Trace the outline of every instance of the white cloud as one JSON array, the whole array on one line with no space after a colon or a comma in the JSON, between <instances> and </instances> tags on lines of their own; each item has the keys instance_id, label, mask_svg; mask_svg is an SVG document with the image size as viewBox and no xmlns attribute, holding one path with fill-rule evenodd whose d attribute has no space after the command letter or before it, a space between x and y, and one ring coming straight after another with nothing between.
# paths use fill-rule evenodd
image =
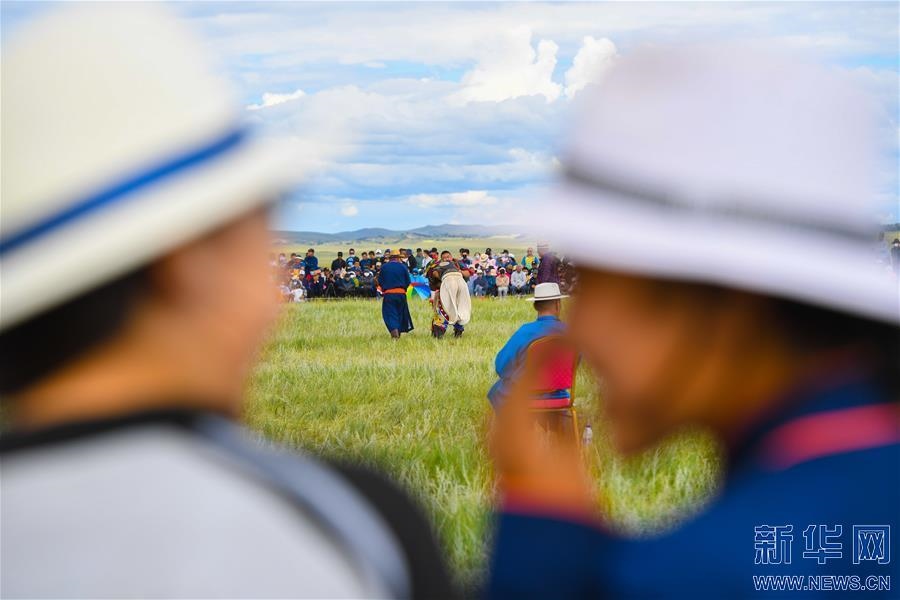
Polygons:
<instances>
[{"instance_id":1,"label":"white cloud","mask_svg":"<svg viewBox=\"0 0 900 600\"><path fill-rule=\"evenodd\" d=\"M359 210L357 206L353 204L346 204L340 208L340 213L344 216L349 217L353 217L359 215Z\"/></svg>"},{"instance_id":2,"label":"white cloud","mask_svg":"<svg viewBox=\"0 0 900 600\"><path fill-rule=\"evenodd\" d=\"M246 106L247 110L258 110L285 103L302 97L306 95L302 89L298 89L293 92L287 93L271 93L269 92L263 93L261 102L257 104L253 104Z\"/></svg>"},{"instance_id":3,"label":"white cloud","mask_svg":"<svg viewBox=\"0 0 900 600\"><path fill-rule=\"evenodd\" d=\"M448 206L453 207L463 207L484 206L496 204L498 200L495 196L490 196L486 190L470 190L463 192L440 194L417 194L410 197L409 201L413 204L420 207L425 208Z\"/></svg>"},{"instance_id":4,"label":"white cloud","mask_svg":"<svg viewBox=\"0 0 900 600\"><path fill-rule=\"evenodd\" d=\"M617 52L615 44L608 38L596 39L592 36L585 36L581 47L575 56L572 67L565 74L565 94L567 98L572 98L579 91L591 83L597 82L609 68L615 59Z\"/></svg>"},{"instance_id":5,"label":"white cloud","mask_svg":"<svg viewBox=\"0 0 900 600\"><path fill-rule=\"evenodd\" d=\"M462 103L477 101L502 101L523 96L542 95L549 102L558 98L562 87L552 79L557 60L558 45L551 40L541 39L535 51L532 45L532 30L526 27L521 27L506 32L503 36L495 37L482 52L482 57L474 69L466 73L462 79L463 89L455 96L455 100Z\"/></svg>"}]
</instances>

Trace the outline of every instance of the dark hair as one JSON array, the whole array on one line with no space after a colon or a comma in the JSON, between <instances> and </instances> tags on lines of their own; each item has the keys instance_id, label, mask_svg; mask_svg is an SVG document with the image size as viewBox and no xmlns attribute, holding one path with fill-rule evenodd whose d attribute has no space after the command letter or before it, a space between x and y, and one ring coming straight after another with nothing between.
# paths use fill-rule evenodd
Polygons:
<instances>
[{"instance_id":1,"label":"dark hair","mask_svg":"<svg viewBox=\"0 0 900 600\"><path fill-rule=\"evenodd\" d=\"M338 251L337 254L339 256L343 256L343 252L342 251Z\"/></svg>"},{"instance_id":2,"label":"dark hair","mask_svg":"<svg viewBox=\"0 0 900 600\"><path fill-rule=\"evenodd\" d=\"M547 309L554 303L558 302L558 299L549 299L547 300L538 300L534 301L534 307L536 311L540 312L545 309Z\"/></svg>"},{"instance_id":3,"label":"dark hair","mask_svg":"<svg viewBox=\"0 0 900 600\"><path fill-rule=\"evenodd\" d=\"M422 250L422 248L418 248L417 247L416 252L421 252Z\"/></svg>"},{"instance_id":4,"label":"dark hair","mask_svg":"<svg viewBox=\"0 0 900 600\"><path fill-rule=\"evenodd\" d=\"M355 249L353 248L351 248L350 247L349 252L355 252Z\"/></svg>"},{"instance_id":5,"label":"dark hair","mask_svg":"<svg viewBox=\"0 0 900 600\"><path fill-rule=\"evenodd\" d=\"M146 271L138 270L87 292L76 298L17 325L0 335L0 395L6 396L22 391L84 353L111 338L119 331L129 317L137 299L146 290L147 280Z\"/></svg>"},{"instance_id":6,"label":"dark hair","mask_svg":"<svg viewBox=\"0 0 900 600\"><path fill-rule=\"evenodd\" d=\"M307 253L312 252L314 253L316 251L312 248L309 248L307 251Z\"/></svg>"},{"instance_id":7,"label":"dark hair","mask_svg":"<svg viewBox=\"0 0 900 600\"><path fill-rule=\"evenodd\" d=\"M870 367L876 382L887 394L895 395L900 392L900 371L897 367L900 362L900 329L894 325L832 310L787 300L773 300L776 324L784 331L785 337L800 352L818 352L839 350L845 348L857 348L863 353L866 367Z\"/></svg>"}]
</instances>

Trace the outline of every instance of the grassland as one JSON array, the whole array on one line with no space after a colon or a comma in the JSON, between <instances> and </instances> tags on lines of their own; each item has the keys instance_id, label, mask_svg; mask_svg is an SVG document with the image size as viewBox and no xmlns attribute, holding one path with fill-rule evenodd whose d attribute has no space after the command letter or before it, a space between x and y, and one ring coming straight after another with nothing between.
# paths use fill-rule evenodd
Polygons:
<instances>
[{"instance_id":1,"label":"grassland","mask_svg":"<svg viewBox=\"0 0 900 600\"><path fill-rule=\"evenodd\" d=\"M474 301L473 320L462 339L433 340L428 333L429 308L427 302L416 301L410 306L417 329L394 344L381 323L378 301L357 300L313 302L286 306L285 318L264 352L251 383L247 411L248 422L270 438L323 455L359 461L385 470L418 499L430 514L458 579L471 591L484 574L490 531L490 466L483 442L484 425L490 411L484 395L494 380L493 357L519 324L534 317L531 304L517 299ZM669 525L708 497L716 482L719 461L713 444L698 435L686 435L647 455L625 462L611 454L594 407L598 400L592 376L586 371L579 373L577 406L581 415L594 425L595 437L590 454L608 514L625 531L644 534Z\"/></svg>"}]
</instances>

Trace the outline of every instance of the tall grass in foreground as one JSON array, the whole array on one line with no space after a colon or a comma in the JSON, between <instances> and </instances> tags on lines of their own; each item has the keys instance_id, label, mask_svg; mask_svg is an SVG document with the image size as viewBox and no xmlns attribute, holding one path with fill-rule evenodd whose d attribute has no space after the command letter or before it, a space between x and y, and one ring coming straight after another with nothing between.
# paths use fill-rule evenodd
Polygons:
<instances>
[{"instance_id":1,"label":"tall grass in foreground","mask_svg":"<svg viewBox=\"0 0 900 600\"><path fill-rule=\"evenodd\" d=\"M476 585L484 575L490 532L490 465L483 441L484 425L491 411L484 394L495 380L493 361L497 351L520 324L535 317L532 304L516 299L474 300L473 319L462 339L432 339L429 334L430 309L427 301L410 302L416 331L393 343L381 322L379 302L364 300L313 302L286 306L284 320L266 348L251 383L246 415L249 424L271 439L321 455L367 463L386 471L420 501L430 514L456 574L466 588ZM591 422L596 434L590 457L597 475L605 507L613 522L627 532L645 534L667 526L709 496L717 478L718 462L715 448L707 439L687 434L637 459L622 461L611 453L600 420L593 415L597 388L586 369L580 370L576 389L580 418Z\"/></svg>"}]
</instances>

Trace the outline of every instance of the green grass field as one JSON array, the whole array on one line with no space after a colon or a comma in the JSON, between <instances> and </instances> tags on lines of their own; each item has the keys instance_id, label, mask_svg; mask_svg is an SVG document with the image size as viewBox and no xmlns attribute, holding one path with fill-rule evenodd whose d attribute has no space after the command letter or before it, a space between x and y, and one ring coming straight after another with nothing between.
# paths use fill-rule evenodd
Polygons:
<instances>
[{"instance_id":1,"label":"green grass field","mask_svg":"<svg viewBox=\"0 0 900 600\"><path fill-rule=\"evenodd\" d=\"M410 303L416 330L393 343L381 322L379 302L364 300L326 301L287 305L283 321L265 350L250 384L247 418L250 425L275 440L322 455L364 462L384 470L421 501L433 522L461 585L473 590L484 574L490 533L490 466L483 442L484 423L491 412L484 395L494 380L493 357L519 324L533 318L532 304L518 299L474 301L473 318L463 338L435 340L429 336L430 309L425 300ZM612 456L595 413L596 388L589 373L582 369L577 382L577 404L582 420L590 421L596 431L590 454L609 516L625 531L643 535L667 526L708 498L718 478L719 462L714 445L700 435L685 435L644 456L626 462Z\"/></svg>"}]
</instances>

